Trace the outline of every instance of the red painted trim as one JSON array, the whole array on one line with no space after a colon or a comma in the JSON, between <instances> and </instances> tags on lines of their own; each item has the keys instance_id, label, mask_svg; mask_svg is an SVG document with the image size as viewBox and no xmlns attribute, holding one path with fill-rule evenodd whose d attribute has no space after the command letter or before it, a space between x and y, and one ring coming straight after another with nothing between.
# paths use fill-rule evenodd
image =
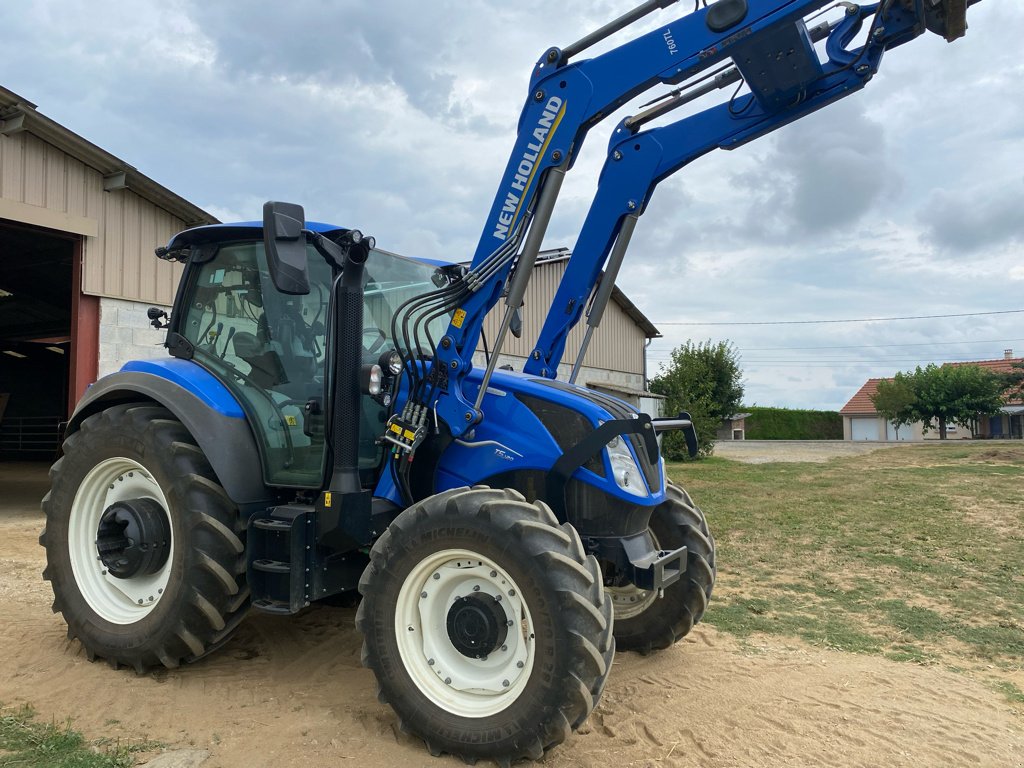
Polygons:
<instances>
[{"instance_id":1,"label":"red painted trim","mask_svg":"<svg viewBox=\"0 0 1024 768\"><path fill-rule=\"evenodd\" d=\"M97 379L98 372L99 350L100 302L98 297L82 294L82 271L83 241L80 237L75 244L73 263L70 361L68 414L70 414L88 386Z\"/></svg>"}]
</instances>

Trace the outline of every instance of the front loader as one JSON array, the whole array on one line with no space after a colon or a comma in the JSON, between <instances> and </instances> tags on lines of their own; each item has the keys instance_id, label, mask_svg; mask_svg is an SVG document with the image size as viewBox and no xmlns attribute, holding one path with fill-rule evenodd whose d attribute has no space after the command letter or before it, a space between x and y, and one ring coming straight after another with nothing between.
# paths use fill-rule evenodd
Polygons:
<instances>
[{"instance_id":1,"label":"front loader","mask_svg":"<svg viewBox=\"0 0 1024 768\"><path fill-rule=\"evenodd\" d=\"M930 30L952 40L965 32L967 0L888 0L865 6L821 0L718 0L588 60L581 52L674 0L650 0L569 47L545 50L534 69L512 152L469 268L398 257L355 229L307 221L299 205L267 202L262 220L195 228L176 235L156 256L185 264L171 317L152 311L154 325L166 328L167 359L132 362L91 386L72 416L44 504L47 577L59 611L87 654L138 670L194 662L226 642L249 609L287 615L338 595L361 595L356 621L364 639L363 657L404 729L422 738L431 752L500 762L540 757L585 720L601 696L616 648L646 653L671 646L702 619L716 576L715 543L704 517L687 493L667 480L657 436L681 429L692 453L698 446L688 415L656 420L625 403L574 384L636 226L658 182L714 148L733 149L863 88L876 73L885 52ZM516 317L562 183L593 126L635 97L663 84L672 88L614 127L598 190L533 351L522 373L495 369L498 353ZM503 298L506 310L485 369L472 367L485 315ZM568 381L556 380L568 333L587 314L588 331ZM672 110L733 87L733 95L671 122Z\"/></svg>"}]
</instances>

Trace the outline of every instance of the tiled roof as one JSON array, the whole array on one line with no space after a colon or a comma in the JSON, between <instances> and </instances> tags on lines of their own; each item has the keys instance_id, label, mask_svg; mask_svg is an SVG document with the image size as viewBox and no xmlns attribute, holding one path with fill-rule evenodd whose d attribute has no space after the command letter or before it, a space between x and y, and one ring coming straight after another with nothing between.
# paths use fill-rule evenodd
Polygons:
<instances>
[{"instance_id":1,"label":"tiled roof","mask_svg":"<svg viewBox=\"0 0 1024 768\"><path fill-rule=\"evenodd\" d=\"M1016 358L1005 358L990 360L945 363L944 365L958 366L963 365L974 365L991 371L995 373L1008 373L1012 372L1012 365L1024 363L1024 357L1018 357Z\"/></svg>"},{"instance_id":2,"label":"tiled roof","mask_svg":"<svg viewBox=\"0 0 1024 768\"><path fill-rule=\"evenodd\" d=\"M856 415L875 415L876 411L875 407L871 399L877 392L879 382L889 379L873 378L868 380L846 404L840 411L840 414L845 416Z\"/></svg>"},{"instance_id":3,"label":"tiled roof","mask_svg":"<svg viewBox=\"0 0 1024 768\"><path fill-rule=\"evenodd\" d=\"M858 415L875 415L877 412L873 403L871 397L877 393L878 383L882 381L887 381L892 379L873 378L868 380L846 404L840 411L841 415L849 416ZM944 363L943 365L976 365L995 373L1008 373L1012 371L1012 365L1016 363L1024 363L1024 357L1006 358L991 360ZM1015 399L1006 402L1010 405L1021 404L1021 400Z\"/></svg>"}]
</instances>

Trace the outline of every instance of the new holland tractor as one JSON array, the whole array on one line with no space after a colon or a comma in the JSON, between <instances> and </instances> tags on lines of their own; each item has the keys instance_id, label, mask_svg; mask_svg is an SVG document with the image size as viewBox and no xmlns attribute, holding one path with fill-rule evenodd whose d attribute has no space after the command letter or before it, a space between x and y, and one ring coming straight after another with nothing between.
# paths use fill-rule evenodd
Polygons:
<instances>
[{"instance_id":1,"label":"new holland tractor","mask_svg":"<svg viewBox=\"0 0 1024 768\"><path fill-rule=\"evenodd\" d=\"M966 30L966 0L884 0L867 6L829 0L718 0L587 60L581 52L674 0L651 0L567 48L549 48L536 63L513 149L469 268L396 257L355 229L306 221L299 205L267 203L261 221L200 227L179 233L156 256L185 265L171 315L151 310L154 325L167 328L165 359L132 362L91 386L71 417L43 506L48 579L59 611L88 656L138 670L192 662L222 646L250 610L290 615L334 595L362 595L355 621L364 638L363 658L404 729L422 738L432 753L499 761L539 757L583 722L601 697L616 648L644 653L670 647L702 619L716 576L715 543L703 515L685 491L667 479L657 436L681 429L691 452L698 446L688 415L656 420L615 399L574 384L636 225L658 182L714 148L733 149L859 90L873 78L885 52L930 30L953 40ZM562 182L591 127L635 97L659 85L670 89L614 128L598 190L533 351L521 373L495 369L499 351L515 320ZM485 315L503 298L506 310L486 368L472 366ZM568 382L556 378L568 334L587 312L588 332ZM735 91L672 122L670 112L721 89Z\"/></svg>"}]
</instances>

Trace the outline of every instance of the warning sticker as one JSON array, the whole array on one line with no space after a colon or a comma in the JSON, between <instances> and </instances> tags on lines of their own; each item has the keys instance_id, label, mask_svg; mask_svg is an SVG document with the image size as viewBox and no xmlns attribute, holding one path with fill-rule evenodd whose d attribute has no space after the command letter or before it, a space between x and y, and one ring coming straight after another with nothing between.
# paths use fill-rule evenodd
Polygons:
<instances>
[{"instance_id":1,"label":"warning sticker","mask_svg":"<svg viewBox=\"0 0 1024 768\"><path fill-rule=\"evenodd\" d=\"M452 325L457 328L461 328L467 315L466 311L460 308L461 309L456 310L453 316Z\"/></svg>"}]
</instances>

